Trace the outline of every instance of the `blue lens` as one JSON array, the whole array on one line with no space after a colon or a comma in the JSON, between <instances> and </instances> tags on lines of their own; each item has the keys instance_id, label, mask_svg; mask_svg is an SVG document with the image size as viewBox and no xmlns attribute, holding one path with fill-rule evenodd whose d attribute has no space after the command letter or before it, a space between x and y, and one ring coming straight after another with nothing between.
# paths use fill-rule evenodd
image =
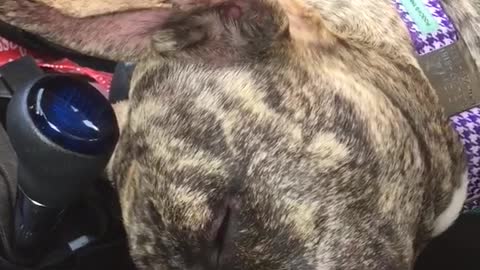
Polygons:
<instances>
[{"instance_id":1,"label":"blue lens","mask_svg":"<svg viewBox=\"0 0 480 270\"><path fill-rule=\"evenodd\" d=\"M113 110L107 99L96 89L91 85L85 81L71 77L65 76L52 76L41 79L31 88L27 98L28 108L31 117L35 125L42 134L56 144L65 149L76 152L89 155L98 155L112 150L118 139L118 128L116 118Z\"/></svg>"}]
</instances>

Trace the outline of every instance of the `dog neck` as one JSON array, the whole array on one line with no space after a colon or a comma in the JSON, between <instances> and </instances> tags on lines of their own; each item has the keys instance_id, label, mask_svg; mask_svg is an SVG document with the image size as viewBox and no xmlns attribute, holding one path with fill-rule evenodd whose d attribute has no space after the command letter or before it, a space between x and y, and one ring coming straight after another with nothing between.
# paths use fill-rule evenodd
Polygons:
<instances>
[{"instance_id":1,"label":"dog neck","mask_svg":"<svg viewBox=\"0 0 480 270\"><path fill-rule=\"evenodd\" d=\"M442 5L441 0L394 0L394 4L410 35L413 47L419 63L425 74L436 91L439 98L439 101L444 108L447 115L452 116L476 106L480 105L480 75L471 54L457 29Z\"/></svg>"},{"instance_id":2,"label":"dog neck","mask_svg":"<svg viewBox=\"0 0 480 270\"><path fill-rule=\"evenodd\" d=\"M436 92L439 100L464 146L468 164L468 196L464 206L465 211L480 208L480 171L476 169L480 164L480 142L479 138L480 122L480 76L478 68L466 43L458 29L442 5L441 0L392 0L411 37L412 45L420 66Z\"/></svg>"}]
</instances>

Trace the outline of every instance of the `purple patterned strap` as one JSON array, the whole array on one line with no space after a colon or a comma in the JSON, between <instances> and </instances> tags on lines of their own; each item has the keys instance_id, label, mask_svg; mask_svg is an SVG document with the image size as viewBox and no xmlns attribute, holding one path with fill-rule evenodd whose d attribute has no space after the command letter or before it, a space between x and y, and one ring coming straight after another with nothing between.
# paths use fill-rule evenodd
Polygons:
<instances>
[{"instance_id":1,"label":"purple patterned strap","mask_svg":"<svg viewBox=\"0 0 480 270\"><path fill-rule=\"evenodd\" d=\"M419 56L426 55L456 43L459 39L456 29L441 5L440 0L393 0L401 18L404 22L408 30L416 51ZM455 115L450 118L452 124L454 128L458 133L465 148L468 160L468 176L469 180L467 201L464 206L464 211L469 211L480 207L480 108L476 107Z\"/></svg>"},{"instance_id":2,"label":"purple patterned strap","mask_svg":"<svg viewBox=\"0 0 480 270\"><path fill-rule=\"evenodd\" d=\"M454 43L458 40L457 32L452 22L447 15L441 5L440 0L394 0L394 3L402 19L407 27L416 50L419 55L423 55L438 50Z\"/></svg>"},{"instance_id":3,"label":"purple patterned strap","mask_svg":"<svg viewBox=\"0 0 480 270\"><path fill-rule=\"evenodd\" d=\"M476 107L451 117L450 119L454 128L458 133L462 142L464 145L468 160L468 175L469 181L467 202L465 203L464 210L471 210L480 206L480 108Z\"/></svg>"}]
</instances>

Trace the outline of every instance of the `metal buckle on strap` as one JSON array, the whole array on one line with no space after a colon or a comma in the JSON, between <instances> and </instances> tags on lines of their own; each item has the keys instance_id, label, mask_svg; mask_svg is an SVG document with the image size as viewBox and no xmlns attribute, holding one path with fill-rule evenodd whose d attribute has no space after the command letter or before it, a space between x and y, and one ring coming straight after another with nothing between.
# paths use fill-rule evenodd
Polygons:
<instances>
[{"instance_id":1,"label":"metal buckle on strap","mask_svg":"<svg viewBox=\"0 0 480 270\"><path fill-rule=\"evenodd\" d=\"M447 115L451 116L471 108L480 104L480 80L478 70L470 53L463 39L460 38L457 42L441 49L422 56L418 56L418 61L430 82L436 91L439 98L439 102L444 108Z\"/></svg>"}]
</instances>

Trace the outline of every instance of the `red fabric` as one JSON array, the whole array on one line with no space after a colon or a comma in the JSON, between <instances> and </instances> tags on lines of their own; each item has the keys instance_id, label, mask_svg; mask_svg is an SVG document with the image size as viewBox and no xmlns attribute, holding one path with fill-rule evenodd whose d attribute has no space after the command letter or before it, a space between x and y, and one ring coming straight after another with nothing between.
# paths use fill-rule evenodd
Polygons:
<instances>
[{"instance_id":1,"label":"red fabric","mask_svg":"<svg viewBox=\"0 0 480 270\"><path fill-rule=\"evenodd\" d=\"M97 87L105 94L107 94L110 88L112 78L112 74L95 70L85 67L83 67L67 59L56 60L52 60L52 58L47 56L38 54L21 47L14 43L4 38L0 37L0 66L24 56L29 55L35 58L39 66L45 68L50 69L56 72L63 73L84 75L92 79Z\"/></svg>"}]
</instances>

